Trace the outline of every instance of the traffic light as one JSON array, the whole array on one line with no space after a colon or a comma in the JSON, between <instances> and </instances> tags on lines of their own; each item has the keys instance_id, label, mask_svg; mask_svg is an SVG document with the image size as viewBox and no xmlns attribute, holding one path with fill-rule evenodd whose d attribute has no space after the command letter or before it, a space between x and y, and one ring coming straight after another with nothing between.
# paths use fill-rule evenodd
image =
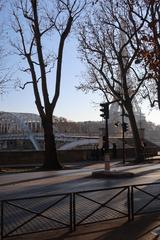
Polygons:
<instances>
[{"instance_id":1,"label":"traffic light","mask_svg":"<svg viewBox=\"0 0 160 240\"><path fill-rule=\"evenodd\" d=\"M128 123L124 122L123 121L122 126L124 132L128 131Z\"/></svg>"},{"instance_id":2,"label":"traffic light","mask_svg":"<svg viewBox=\"0 0 160 240\"><path fill-rule=\"evenodd\" d=\"M101 103L100 105L101 107L100 111L103 113L99 115L105 119L108 119L109 117L109 107L108 103Z\"/></svg>"}]
</instances>

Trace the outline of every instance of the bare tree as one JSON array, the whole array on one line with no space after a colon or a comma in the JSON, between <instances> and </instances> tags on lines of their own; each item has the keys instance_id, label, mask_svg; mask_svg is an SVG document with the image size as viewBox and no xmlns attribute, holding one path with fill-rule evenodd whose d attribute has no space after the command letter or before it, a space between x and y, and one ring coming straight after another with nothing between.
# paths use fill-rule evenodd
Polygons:
<instances>
[{"instance_id":1,"label":"bare tree","mask_svg":"<svg viewBox=\"0 0 160 240\"><path fill-rule=\"evenodd\" d=\"M125 109L128 115L134 139L136 152L136 160L140 161L144 159L143 148L133 110L133 100L140 90L143 85L145 80L149 78L146 64L140 67L136 64L138 59L138 55L141 43L139 38L140 30L142 29L148 14L149 8L143 2L126 0L117 1L115 0L98 0L96 5L95 10L87 16L83 24L81 24L81 29L79 34L80 50L83 60L88 64L88 73L89 77L87 83L83 83L79 86L84 90L88 89L93 91L100 90L104 93L104 95L109 102L113 100L119 102ZM141 21L139 17L139 16L141 16Z\"/></svg>"},{"instance_id":2,"label":"bare tree","mask_svg":"<svg viewBox=\"0 0 160 240\"><path fill-rule=\"evenodd\" d=\"M160 110L160 2L157 0L146 0L145 3L147 8L149 8L149 12L148 16L145 20L145 24L141 32L141 45L139 53L139 62L143 61L148 67L148 71L150 74L150 79L146 82L145 86L145 90L143 94L143 97L148 98L152 107L154 107L157 102ZM137 14L137 17L141 18L142 17Z\"/></svg>"},{"instance_id":3,"label":"bare tree","mask_svg":"<svg viewBox=\"0 0 160 240\"><path fill-rule=\"evenodd\" d=\"M13 11L14 21L13 28L16 34L18 34L19 39L12 42L12 46L17 50L19 54L27 63L28 67L22 69L24 73L29 73L31 77L21 88L25 88L27 84L32 83L35 97L35 102L42 121L42 123L44 130L45 152L46 156L45 160L44 167L48 169L62 169L57 157L55 138L53 131L53 112L60 94L61 76L63 53L65 42L71 30L73 24L80 14L86 5L86 1L74 0L57 0L53 1L23 0L17 0L13 7ZM53 85L53 90L48 89L48 73L54 82L55 80L55 86ZM53 97L49 94L54 91ZM53 68L56 71L52 71Z\"/></svg>"},{"instance_id":4,"label":"bare tree","mask_svg":"<svg viewBox=\"0 0 160 240\"><path fill-rule=\"evenodd\" d=\"M0 26L1 33L0 44L0 94L3 94L5 92L7 85L7 84L9 80L9 74L10 76L9 70L5 65L4 60L6 56L5 55L4 42L3 44L4 39L3 32L4 34L3 27L3 23L1 23ZM4 2L3 0L0 0L0 13L3 10Z\"/></svg>"}]
</instances>

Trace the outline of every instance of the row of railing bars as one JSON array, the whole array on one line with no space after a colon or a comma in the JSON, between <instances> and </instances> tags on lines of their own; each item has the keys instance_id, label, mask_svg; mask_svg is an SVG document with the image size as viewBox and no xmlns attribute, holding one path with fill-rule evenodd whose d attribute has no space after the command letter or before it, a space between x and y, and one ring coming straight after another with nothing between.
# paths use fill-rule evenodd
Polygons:
<instances>
[{"instance_id":1,"label":"row of railing bars","mask_svg":"<svg viewBox=\"0 0 160 240\"><path fill-rule=\"evenodd\" d=\"M95 215L102 211L104 208L118 214L117 215L103 220L103 218L101 215L102 221L111 220L120 218L127 217L129 221L134 219L134 217L141 214L152 213L160 211L160 204L156 205L155 209L151 211L145 212L144 210L155 201L158 200L159 204L160 194L157 190L156 194L146 191L144 187L152 186L152 191L154 186L158 186L160 183L156 183L140 184L139 185L125 186L120 187L91 190L71 193L51 195L34 197L28 198L24 198L4 200L1 201L1 240L7 237L21 235L27 233L22 231L22 234L17 234L18 229L20 229L26 225L34 219L41 217L54 222L63 226L55 228L54 229L66 227L70 229L70 231L75 231L76 227L84 224L93 223L97 222ZM15 210L20 209L25 212L27 211L31 214L33 214L33 216L29 218L22 223L13 228L11 227L11 223L5 222L6 218L4 210L7 208L7 204L9 206L15 207ZM46 211L50 211L52 207L55 207L65 199L69 199L68 203L68 207L65 206L65 212L67 209L69 218L68 222L66 223L60 220L49 218L45 213ZM44 199L55 198L59 198L58 200L45 208L41 211L34 210L21 206L21 204L17 205L16 202L25 201ZM112 191L116 193L105 201L101 202L93 198L94 194L98 194L95 196L101 196L97 193L103 192L107 192ZM114 203L112 202L124 193L126 195L122 202L125 211L122 211L116 208L109 205ZM136 196L137 192L143 194L149 198L142 206L138 207L137 202ZM93 210L89 212L85 215L87 209L83 208L82 204L82 200L90 203L89 208L92 204L96 206ZM40 231L45 231L51 229L41 229ZM63 218L65 217L63 211L62 214ZM90 219L92 216L95 221ZM11 215L11 212L7 213L7 214ZM138 199L138 206L140 201ZM39 231L32 231L31 233ZM78 198L81 198L80 202ZM45 203L42 201L43 205ZM19 213L20 217L22 215ZM11 219L11 217L8 218Z\"/></svg>"}]
</instances>

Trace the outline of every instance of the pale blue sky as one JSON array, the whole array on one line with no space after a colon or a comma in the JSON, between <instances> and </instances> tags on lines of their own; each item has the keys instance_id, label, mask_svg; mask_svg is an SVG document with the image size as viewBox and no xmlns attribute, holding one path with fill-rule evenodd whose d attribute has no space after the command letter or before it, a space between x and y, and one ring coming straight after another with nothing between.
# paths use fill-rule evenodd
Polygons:
<instances>
[{"instance_id":1,"label":"pale blue sky","mask_svg":"<svg viewBox=\"0 0 160 240\"><path fill-rule=\"evenodd\" d=\"M63 63L62 81L61 88L61 93L55 110L54 115L64 117L69 120L80 121L84 121L93 120L91 121L101 120L100 116L99 103L104 100L97 94L88 93L87 95L80 91L76 90L75 86L76 86L82 77L82 73L85 69L84 65L83 65L78 57L76 46L75 38L73 37L67 41L65 48ZM38 113L34 101L34 97L32 89L32 86L28 86L25 90L21 90L17 91L14 89L8 89L8 93L2 96L0 100L0 111L25 112ZM156 124L160 124L160 111L153 111L149 113L147 106L143 106L142 112L145 112L147 119L156 123ZM12 57L11 65L14 64L15 58ZM18 77L21 77L20 73Z\"/></svg>"},{"instance_id":2,"label":"pale blue sky","mask_svg":"<svg viewBox=\"0 0 160 240\"><path fill-rule=\"evenodd\" d=\"M97 94L88 93L87 95L80 91L75 88L79 81L82 77L82 73L85 69L84 65L83 65L78 57L78 54L76 50L76 44L71 40L67 42L65 50L63 65L62 81L60 98L59 99L55 110L54 115L64 117L69 120L80 121L86 121L91 120L95 121L97 120L101 120L100 116L99 105L97 105L101 102L102 98ZM9 89L7 94L1 96L0 110L2 111L27 112L38 113L34 102L34 98L32 88L32 86L28 86L25 90L19 90L17 91L13 89ZM152 121L156 123L156 124L160 124L160 112L155 110L149 113L147 107L143 106L142 112L145 112L147 119Z\"/></svg>"},{"instance_id":3,"label":"pale blue sky","mask_svg":"<svg viewBox=\"0 0 160 240\"><path fill-rule=\"evenodd\" d=\"M101 101L99 95L99 94L94 95L90 93L86 94L75 88L75 87L79 82L82 77L81 75L84 70L84 66L81 62L78 56L76 49L76 44L70 38L67 42L64 53L63 66L62 77L61 92L54 114L55 115L64 117L70 120L80 121L87 120L100 120L99 113L99 106L94 103L95 102L99 103ZM20 89L18 90L12 89L8 89L6 94L1 97L1 111L27 112L38 113L34 101L34 97L33 93L32 86L27 86L24 91ZM14 58L12 57L11 64L14 64ZM50 84L52 90L52 84Z\"/></svg>"}]
</instances>

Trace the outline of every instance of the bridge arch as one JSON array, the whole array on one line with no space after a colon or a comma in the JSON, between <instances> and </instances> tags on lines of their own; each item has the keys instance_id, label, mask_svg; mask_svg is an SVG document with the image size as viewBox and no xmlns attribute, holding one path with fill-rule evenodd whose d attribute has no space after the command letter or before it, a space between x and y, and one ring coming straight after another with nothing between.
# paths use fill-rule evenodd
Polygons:
<instances>
[{"instance_id":1,"label":"bridge arch","mask_svg":"<svg viewBox=\"0 0 160 240\"><path fill-rule=\"evenodd\" d=\"M37 114L26 114L28 115L22 113L6 112L0 112L0 131L2 134L9 133L12 135L12 133L17 133L22 134L25 136L27 136L32 143L35 149L38 150L40 149L38 142L35 138L34 135L29 127L30 126L26 123L33 122L39 122L40 124L40 121Z\"/></svg>"},{"instance_id":2,"label":"bridge arch","mask_svg":"<svg viewBox=\"0 0 160 240\"><path fill-rule=\"evenodd\" d=\"M59 150L69 150L74 149L79 146L88 145L97 145L99 143L99 139L83 139L81 140L80 140L72 142L65 144L58 149Z\"/></svg>"}]
</instances>

